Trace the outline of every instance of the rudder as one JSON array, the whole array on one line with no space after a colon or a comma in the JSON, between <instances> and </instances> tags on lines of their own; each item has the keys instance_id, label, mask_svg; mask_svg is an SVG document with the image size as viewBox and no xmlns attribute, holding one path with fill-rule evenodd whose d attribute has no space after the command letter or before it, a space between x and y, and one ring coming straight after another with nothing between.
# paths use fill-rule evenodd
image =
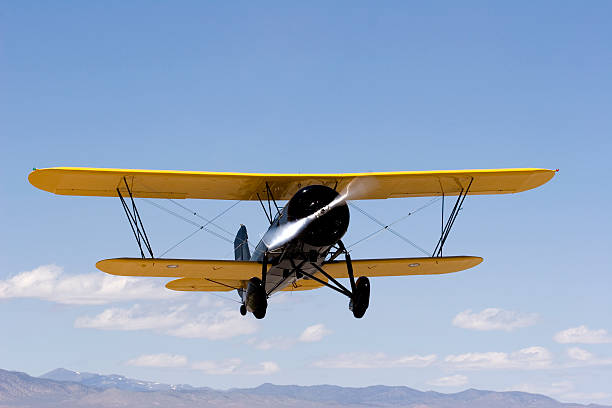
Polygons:
<instances>
[{"instance_id":1,"label":"rudder","mask_svg":"<svg viewBox=\"0 0 612 408\"><path fill-rule=\"evenodd\" d=\"M251 256L248 241L247 228L242 224L239 230L234 241L235 260L240 261L246 261L250 260Z\"/></svg>"}]
</instances>

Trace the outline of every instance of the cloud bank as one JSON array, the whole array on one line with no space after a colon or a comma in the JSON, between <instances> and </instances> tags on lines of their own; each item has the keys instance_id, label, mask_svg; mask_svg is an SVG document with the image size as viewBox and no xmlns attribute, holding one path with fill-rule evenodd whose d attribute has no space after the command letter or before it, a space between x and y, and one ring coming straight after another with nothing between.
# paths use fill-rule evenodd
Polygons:
<instances>
[{"instance_id":1,"label":"cloud bank","mask_svg":"<svg viewBox=\"0 0 612 408\"><path fill-rule=\"evenodd\" d=\"M313 366L321 368L346 368L353 369L360 368L364 369L371 368L417 367L425 367L430 365L436 361L437 356L433 354L421 356L422 355L410 355L395 357L388 356L384 353L346 353L313 362Z\"/></svg>"},{"instance_id":2,"label":"cloud bank","mask_svg":"<svg viewBox=\"0 0 612 408\"><path fill-rule=\"evenodd\" d=\"M124 364L131 366L154 368L186 368L203 372L209 375L227 375L231 374L252 375L269 375L280 371L280 367L276 362L270 361L265 361L254 364L246 364L239 358L232 358L216 361L212 360L189 362L187 357L183 355L162 353L154 354L142 355L128 361Z\"/></svg>"},{"instance_id":3,"label":"cloud bank","mask_svg":"<svg viewBox=\"0 0 612 408\"><path fill-rule=\"evenodd\" d=\"M159 310L159 306L152 308L145 308L139 305L135 305L129 308L109 308L94 316L82 316L76 319L74 326L78 328L131 331L136 330L151 330L171 336L187 338L202 338L212 340L221 340L237 336L255 333L259 326L253 319L244 319L234 310L224 309L199 312L192 306L184 305L170 307L164 310Z\"/></svg>"},{"instance_id":4,"label":"cloud bank","mask_svg":"<svg viewBox=\"0 0 612 408\"><path fill-rule=\"evenodd\" d=\"M453 325L461 328L484 331L495 330L512 331L518 328L532 326L537 323L538 315L531 313L529 314L495 308L488 308L476 313L469 309L457 314L453 320Z\"/></svg>"},{"instance_id":5,"label":"cloud bank","mask_svg":"<svg viewBox=\"0 0 612 408\"><path fill-rule=\"evenodd\" d=\"M574 343L591 344L597 344L612 343L612 336L605 329L593 330L584 325L567 329L555 334L554 339L556 342L564 344Z\"/></svg>"},{"instance_id":6,"label":"cloud bank","mask_svg":"<svg viewBox=\"0 0 612 408\"><path fill-rule=\"evenodd\" d=\"M476 352L447 356L444 361L449 366L459 369L537 369L550 368L552 364L552 355L546 348L538 346L533 346L510 353L502 352Z\"/></svg>"},{"instance_id":7,"label":"cloud bank","mask_svg":"<svg viewBox=\"0 0 612 408\"><path fill-rule=\"evenodd\" d=\"M165 289L161 282L153 279L141 279L129 277L110 276L101 272L97 273L69 275L64 273L61 267L54 265L44 265L30 271L22 272L7 279L0 281L0 299L21 298L35 298L65 304L75 304L94 305L122 301L166 299L181 296Z\"/></svg>"}]
</instances>

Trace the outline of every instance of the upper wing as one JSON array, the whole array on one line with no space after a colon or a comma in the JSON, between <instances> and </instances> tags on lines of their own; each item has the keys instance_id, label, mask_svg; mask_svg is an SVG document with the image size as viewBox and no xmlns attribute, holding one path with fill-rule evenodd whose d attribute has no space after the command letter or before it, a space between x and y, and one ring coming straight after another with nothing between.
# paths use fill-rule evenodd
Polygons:
<instances>
[{"instance_id":1,"label":"upper wing","mask_svg":"<svg viewBox=\"0 0 612 408\"><path fill-rule=\"evenodd\" d=\"M355 277L361 276L374 277L390 276L421 275L442 274L456 272L471 268L476 266L482 262L484 258L469 256L451 256L453 257L411 258L371 259L357 260L353 260L352 264ZM348 278L347 266L345 261L336 261L324 265L323 269L334 278Z\"/></svg>"},{"instance_id":2,"label":"upper wing","mask_svg":"<svg viewBox=\"0 0 612 408\"><path fill-rule=\"evenodd\" d=\"M43 190L62 195L99 196L117 196L117 189L126 193L124 178L135 197L186 199L256 200L258 193L265 196L267 182L276 200L289 200L300 187L313 184L326 185L341 191L348 187L352 190L350 199L383 199L397 197L418 197L446 195L457 195L471 183L469 194L499 194L514 193L531 189L544 184L554 176L554 170L526 168L520 169L422 171L328 174L272 174L145 170L83 168L60 167L34 170L29 176L30 183Z\"/></svg>"}]
</instances>

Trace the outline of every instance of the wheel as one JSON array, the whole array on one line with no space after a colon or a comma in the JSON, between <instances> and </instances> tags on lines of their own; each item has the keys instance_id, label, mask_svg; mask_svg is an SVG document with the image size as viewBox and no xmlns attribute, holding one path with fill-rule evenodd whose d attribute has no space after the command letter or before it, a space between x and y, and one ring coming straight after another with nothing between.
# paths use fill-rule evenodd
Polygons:
<instances>
[{"instance_id":1,"label":"wheel","mask_svg":"<svg viewBox=\"0 0 612 408\"><path fill-rule=\"evenodd\" d=\"M355 318L362 318L364 315L369 305L370 289L370 283L368 277L359 277L355 285L356 286L349 307L352 311Z\"/></svg>"},{"instance_id":2,"label":"wheel","mask_svg":"<svg viewBox=\"0 0 612 408\"><path fill-rule=\"evenodd\" d=\"M266 308L264 307L262 308L260 308L253 311L253 315L258 319L262 319L265 317L266 313Z\"/></svg>"},{"instance_id":3,"label":"wheel","mask_svg":"<svg viewBox=\"0 0 612 408\"><path fill-rule=\"evenodd\" d=\"M243 303L240 307L240 314L243 316L245 316L247 312L246 306Z\"/></svg>"},{"instance_id":4,"label":"wheel","mask_svg":"<svg viewBox=\"0 0 612 408\"><path fill-rule=\"evenodd\" d=\"M266 316L267 302L267 295L262 281L259 278L255 277L250 279L247 288L247 298L245 303L249 306L249 309L257 319L262 319Z\"/></svg>"}]
</instances>

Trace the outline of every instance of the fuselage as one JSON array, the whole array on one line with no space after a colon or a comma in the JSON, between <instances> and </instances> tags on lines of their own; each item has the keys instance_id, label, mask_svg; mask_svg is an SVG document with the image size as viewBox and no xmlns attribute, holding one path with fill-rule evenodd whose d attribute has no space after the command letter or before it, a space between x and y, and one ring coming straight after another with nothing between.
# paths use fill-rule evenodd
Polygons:
<instances>
[{"instance_id":1,"label":"fuselage","mask_svg":"<svg viewBox=\"0 0 612 408\"><path fill-rule=\"evenodd\" d=\"M300 271L314 275L319 273L314 264L318 266L322 266L331 249L344 234L348 228L349 218L348 206L343 202L311 222L303 229L283 245L277 248L270 248L270 237L274 238L275 234L287 234L287 226L305 218L331 203L340 194L328 187L315 185L300 189L280 211L273 220L263 239L259 241L251 257L251 261L263 262L265 255L269 266L266 276L265 289L268 296L283 289L301 279L310 279ZM324 279L320 274L316 277Z\"/></svg>"}]
</instances>

